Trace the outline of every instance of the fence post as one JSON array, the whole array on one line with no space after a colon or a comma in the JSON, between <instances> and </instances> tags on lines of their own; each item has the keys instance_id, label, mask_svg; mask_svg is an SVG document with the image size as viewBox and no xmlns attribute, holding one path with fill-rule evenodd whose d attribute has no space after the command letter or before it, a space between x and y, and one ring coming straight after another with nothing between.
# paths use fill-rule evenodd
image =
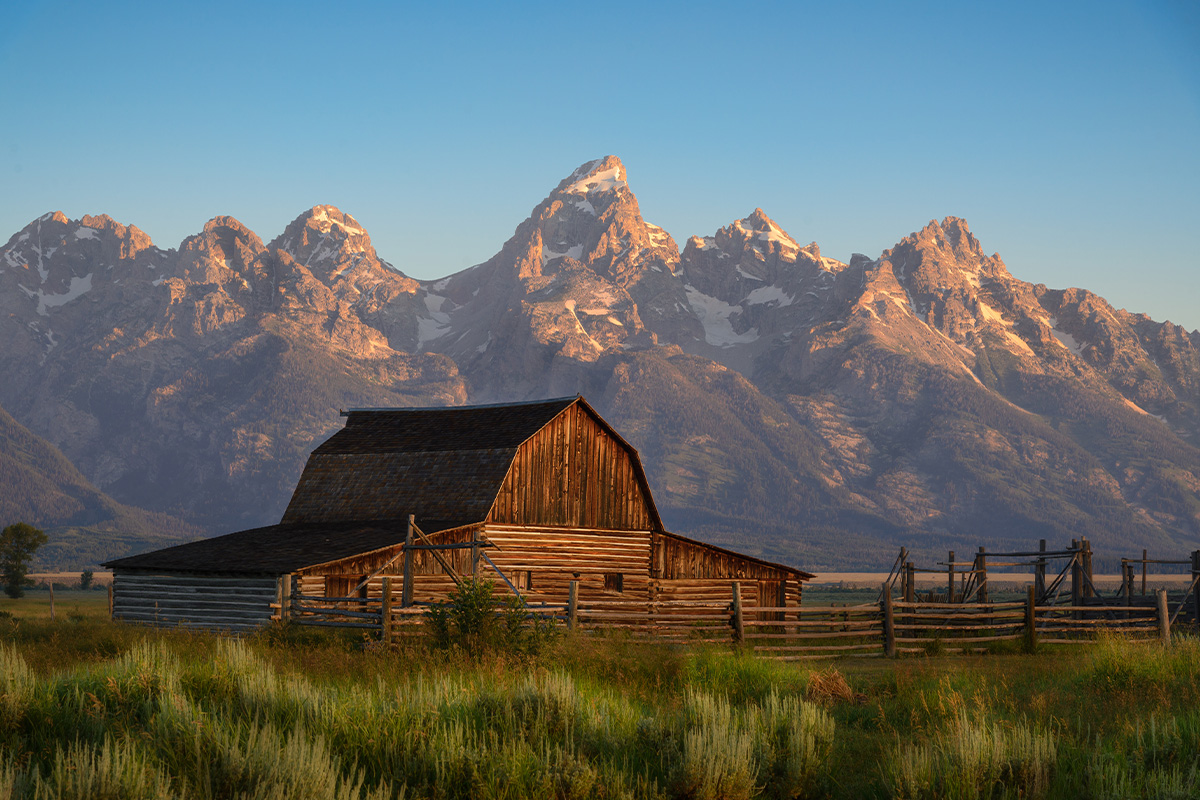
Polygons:
<instances>
[{"instance_id":1,"label":"fence post","mask_svg":"<svg viewBox=\"0 0 1200 800\"><path fill-rule=\"evenodd\" d=\"M903 598L905 602L915 602L915 565L910 560L906 566L906 573L907 577L906 590L905 594Z\"/></svg>"},{"instance_id":2,"label":"fence post","mask_svg":"<svg viewBox=\"0 0 1200 800\"><path fill-rule=\"evenodd\" d=\"M1147 584L1147 575L1148 553L1148 549L1143 549L1142 562L1142 569L1141 592L1142 596L1146 596Z\"/></svg>"},{"instance_id":3,"label":"fence post","mask_svg":"<svg viewBox=\"0 0 1200 800\"><path fill-rule=\"evenodd\" d=\"M381 601L381 636L382 640L385 645L390 645L392 641L392 585L390 576L385 576L382 578Z\"/></svg>"},{"instance_id":4,"label":"fence post","mask_svg":"<svg viewBox=\"0 0 1200 800\"><path fill-rule=\"evenodd\" d=\"M1197 626L1200 626L1200 583L1197 583L1192 590L1193 608L1195 617L1194 621ZM1194 583L1200 575L1200 550L1191 552L1191 572Z\"/></svg>"},{"instance_id":5,"label":"fence post","mask_svg":"<svg viewBox=\"0 0 1200 800\"><path fill-rule=\"evenodd\" d=\"M979 603L988 603L988 581L986 561L986 550L984 546L979 546L976 558L977 563L975 568L979 571L976 576L979 583L978 600Z\"/></svg>"},{"instance_id":6,"label":"fence post","mask_svg":"<svg viewBox=\"0 0 1200 800\"><path fill-rule=\"evenodd\" d=\"M1083 587L1083 596L1086 598L1092 598L1095 594L1094 589L1091 542L1084 537L1081 540L1081 546L1083 550L1083 562L1082 567L1087 579L1086 583Z\"/></svg>"},{"instance_id":7,"label":"fence post","mask_svg":"<svg viewBox=\"0 0 1200 800\"><path fill-rule=\"evenodd\" d=\"M1045 555L1039 555L1035 567L1035 591L1036 599L1040 600L1044 599L1046 589L1045 587L1046 560ZM1039 553L1044 554L1046 551L1046 539L1039 539Z\"/></svg>"},{"instance_id":8,"label":"fence post","mask_svg":"<svg viewBox=\"0 0 1200 800\"><path fill-rule=\"evenodd\" d=\"M1071 572L1071 604L1073 608L1078 608L1081 604L1082 575L1081 552L1079 540L1073 538L1071 542L1072 561L1070 566ZM1080 619L1083 615L1078 611L1073 611L1073 619Z\"/></svg>"},{"instance_id":9,"label":"fence post","mask_svg":"<svg viewBox=\"0 0 1200 800\"><path fill-rule=\"evenodd\" d=\"M472 577L477 580L479 573L480 551L480 546L478 533L478 529L473 529L472 534L472 545L471 549L472 567Z\"/></svg>"},{"instance_id":10,"label":"fence post","mask_svg":"<svg viewBox=\"0 0 1200 800\"><path fill-rule=\"evenodd\" d=\"M570 580L568 587L567 624L568 629L573 630L577 627L578 621L578 580Z\"/></svg>"},{"instance_id":11,"label":"fence post","mask_svg":"<svg viewBox=\"0 0 1200 800\"><path fill-rule=\"evenodd\" d=\"M1168 602L1166 589L1159 589L1157 592L1157 613L1159 628L1160 640L1164 647L1169 647L1171 642L1170 635L1170 620L1168 610Z\"/></svg>"},{"instance_id":12,"label":"fence post","mask_svg":"<svg viewBox=\"0 0 1200 800\"><path fill-rule=\"evenodd\" d=\"M896 655L896 645L893 606L890 587L885 583L881 603L881 607L883 618L884 648L885 657L893 659Z\"/></svg>"},{"instance_id":13,"label":"fence post","mask_svg":"<svg viewBox=\"0 0 1200 800\"><path fill-rule=\"evenodd\" d=\"M947 603L954 603L954 565L955 551L948 551L948 584Z\"/></svg>"},{"instance_id":14,"label":"fence post","mask_svg":"<svg viewBox=\"0 0 1200 800\"><path fill-rule=\"evenodd\" d=\"M1027 589L1027 593L1025 609L1025 622L1029 653L1036 652L1037 643L1035 606L1036 598L1036 592L1035 587L1031 585Z\"/></svg>"},{"instance_id":15,"label":"fence post","mask_svg":"<svg viewBox=\"0 0 1200 800\"><path fill-rule=\"evenodd\" d=\"M279 622L282 624L288 621L290 615L291 595L291 574L286 574L280 576L277 580L277 587L279 606Z\"/></svg>"},{"instance_id":16,"label":"fence post","mask_svg":"<svg viewBox=\"0 0 1200 800\"><path fill-rule=\"evenodd\" d=\"M403 566L401 604L402 609L412 606L413 560L413 553L412 549L413 539L413 529L415 521L415 514L410 514L408 518L403 559Z\"/></svg>"},{"instance_id":17,"label":"fence post","mask_svg":"<svg viewBox=\"0 0 1200 800\"><path fill-rule=\"evenodd\" d=\"M744 641L744 622L741 597L740 592L740 583L736 581L732 583L733 598L732 607L732 623L734 644L741 645Z\"/></svg>"}]
</instances>

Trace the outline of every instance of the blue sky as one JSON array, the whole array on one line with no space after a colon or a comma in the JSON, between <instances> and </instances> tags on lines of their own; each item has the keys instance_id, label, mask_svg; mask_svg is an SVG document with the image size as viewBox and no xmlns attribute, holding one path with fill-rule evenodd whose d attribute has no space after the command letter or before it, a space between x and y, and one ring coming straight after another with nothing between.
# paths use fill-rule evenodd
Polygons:
<instances>
[{"instance_id":1,"label":"blue sky","mask_svg":"<svg viewBox=\"0 0 1200 800\"><path fill-rule=\"evenodd\" d=\"M0 40L0 241L46 211L106 214L144 229L161 247L174 247L217 214L236 216L268 241L304 209L323 202L338 205L366 226L380 255L415 278L441 277L492 256L537 202L580 163L612 152L623 159L644 215L683 242L762 208L802 243L815 240L833 258L877 254L934 217L964 216L988 252L998 251L1016 277L1057 287L1083 286L1130 310L1200 328L1200 12L1193 1L1157 3L730 3L319 4L9 3Z\"/></svg>"}]
</instances>

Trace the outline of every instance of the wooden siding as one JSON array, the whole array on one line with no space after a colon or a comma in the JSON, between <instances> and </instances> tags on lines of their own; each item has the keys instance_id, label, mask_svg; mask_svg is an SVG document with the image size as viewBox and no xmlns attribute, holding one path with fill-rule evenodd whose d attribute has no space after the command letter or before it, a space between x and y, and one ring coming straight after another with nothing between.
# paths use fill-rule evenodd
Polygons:
<instances>
[{"instance_id":1,"label":"wooden siding","mask_svg":"<svg viewBox=\"0 0 1200 800\"><path fill-rule=\"evenodd\" d=\"M601 600L629 602L631 611L639 607L649 612L656 603L726 603L732 600L732 583L739 580L744 607L800 606L803 583L786 570L736 557L700 544L648 531L634 531L504 525L488 525L477 531L480 538L496 545L482 550L529 603L565 603L570 580L578 580L580 602ZM297 576L302 593L339 596L401 552L400 547L307 570ZM444 601L456 586L428 550L413 553L413 601L419 603ZM380 597L383 573L392 577L396 592L401 592L403 559L397 558L367 584L367 597ZM461 549L441 553L462 577L473 575L471 550ZM477 576L494 582L497 595L511 594L507 584L481 558ZM439 543L471 542L474 531L461 529L431 535L430 540ZM668 573L671 577L652 577L655 571ZM657 559L668 558L665 570ZM712 613L699 606L695 613Z\"/></svg>"},{"instance_id":2,"label":"wooden siding","mask_svg":"<svg viewBox=\"0 0 1200 800\"><path fill-rule=\"evenodd\" d=\"M701 543L664 533L655 533L652 542L654 554L652 577L668 580L683 579L730 579L743 581L750 580L795 580L795 573L782 568Z\"/></svg>"},{"instance_id":3,"label":"wooden siding","mask_svg":"<svg viewBox=\"0 0 1200 800\"><path fill-rule=\"evenodd\" d=\"M113 619L161 626L240 631L257 628L268 624L274 611L269 605L277 600L277 583L275 577L195 575L140 573L115 570L113 581Z\"/></svg>"},{"instance_id":4,"label":"wooden siding","mask_svg":"<svg viewBox=\"0 0 1200 800\"><path fill-rule=\"evenodd\" d=\"M530 528L490 525L485 528L485 537L498 546L487 550L489 557L512 583L525 586L521 593L531 602L565 602L569 581L579 580L579 599L649 600L650 531L636 531L571 528ZM606 576L621 575L622 590L605 589ZM480 571L481 576L496 574L490 569Z\"/></svg>"},{"instance_id":5,"label":"wooden siding","mask_svg":"<svg viewBox=\"0 0 1200 800\"><path fill-rule=\"evenodd\" d=\"M568 526L589 529L624 530L649 530L656 527L648 490L642 485L630 451L605 430L579 402L567 408L519 447L487 519L491 523L537 526Z\"/></svg>"}]
</instances>

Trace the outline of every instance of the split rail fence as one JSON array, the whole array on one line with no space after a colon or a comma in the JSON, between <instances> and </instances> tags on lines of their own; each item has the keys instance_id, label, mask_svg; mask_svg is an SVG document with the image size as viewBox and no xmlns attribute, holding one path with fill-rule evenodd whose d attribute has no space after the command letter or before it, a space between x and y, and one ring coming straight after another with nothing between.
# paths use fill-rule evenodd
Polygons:
<instances>
[{"instance_id":1,"label":"split rail fence","mask_svg":"<svg viewBox=\"0 0 1200 800\"><path fill-rule=\"evenodd\" d=\"M915 653L984 652L1002 642L1022 642L1027 648L1043 644L1075 644L1093 641L1101 632L1118 633L1124 637L1170 643L1171 629L1181 609L1170 612L1165 589L1157 592L1155 605L1122 607L1049 605L1039 602L1031 585L1024 602L946 603L895 600L891 584L884 584L880 602L836 607L744 607L742 587L734 581L728 602L656 602L647 610L644 602L611 600L579 602L577 582L571 581L567 603L527 606L521 611L531 620L551 621L581 631L620 630L639 640L690 643L730 644L763 657L782 660L804 660L849 657L888 657ZM382 595L374 598L309 596L294 592L286 576L279 581L275 619L296 624L363 629L389 644L404 636L419 633L429 606L398 604L393 579L384 576Z\"/></svg>"}]
</instances>

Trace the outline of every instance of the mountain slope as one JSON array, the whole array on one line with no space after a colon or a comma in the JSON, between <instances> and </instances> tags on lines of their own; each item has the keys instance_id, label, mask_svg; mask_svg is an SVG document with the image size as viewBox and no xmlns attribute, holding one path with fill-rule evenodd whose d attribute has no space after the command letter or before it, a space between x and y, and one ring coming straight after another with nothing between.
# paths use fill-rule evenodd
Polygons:
<instances>
[{"instance_id":1,"label":"mountain slope","mask_svg":"<svg viewBox=\"0 0 1200 800\"><path fill-rule=\"evenodd\" d=\"M275 520L313 443L338 425L334 408L517 400L582 393L641 451L661 512L674 530L809 568L886 565L900 543L926 556L947 549L999 548L1085 535L1116 556L1145 547L1175 554L1200 542L1200 334L1122 311L1083 289L1054 290L1014 278L998 255L986 255L962 219L931 222L876 258L855 255L848 264L823 256L817 243L800 244L761 209L683 247L643 217L623 163L611 156L581 165L555 187L490 260L437 281L414 281L377 257L366 231L350 216L328 205L303 213L268 245L232 218L216 218L176 250L158 250L142 232L101 217L44 216L14 236L0 253L0 336L11 345L0 364L15 379L0 389L0 399L25 425L54 442L98 485L122 501L180 514L216 532Z\"/></svg>"},{"instance_id":2,"label":"mountain slope","mask_svg":"<svg viewBox=\"0 0 1200 800\"><path fill-rule=\"evenodd\" d=\"M98 490L82 476L60 451L19 424L4 410L0 408L0 527L22 520L46 531L50 541L36 553L35 564L42 568L80 568L97 565L104 560L177 543L201 535L199 530L167 515L150 513L118 503Z\"/></svg>"}]
</instances>

